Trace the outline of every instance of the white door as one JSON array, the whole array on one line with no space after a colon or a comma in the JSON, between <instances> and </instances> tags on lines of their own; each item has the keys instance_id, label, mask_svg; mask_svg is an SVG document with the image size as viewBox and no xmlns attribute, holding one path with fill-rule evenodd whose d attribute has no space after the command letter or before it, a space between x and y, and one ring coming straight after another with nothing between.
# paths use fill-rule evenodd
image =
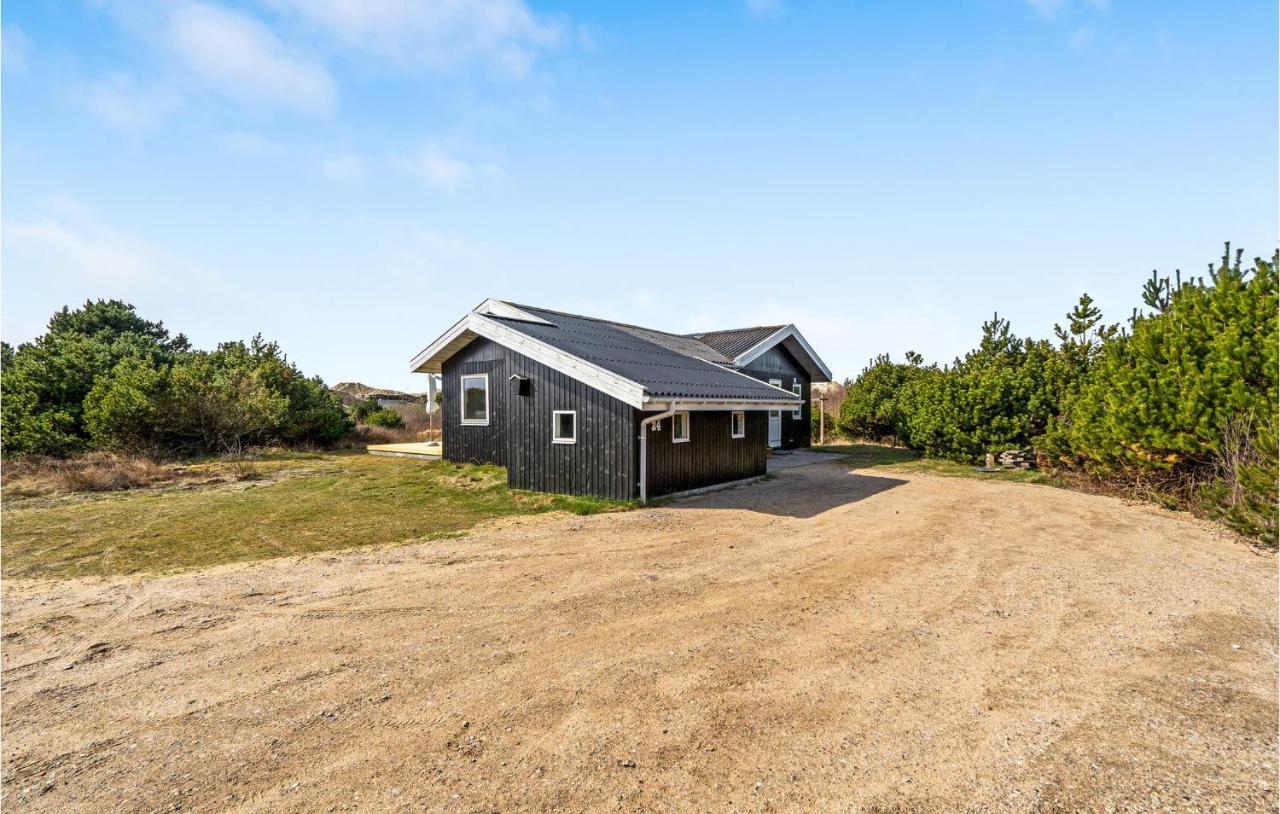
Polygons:
<instances>
[{"instance_id":1,"label":"white door","mask_svg":"<svg viewBox=\"0 0 1280 814\"><path fill-rule=\"evenodd\" d=\"M770 447L779 447L781 442L781 411L771 409L768 413L768 443ZM780 388L782 383L780 379L770 379L769 384Z\"/></svg>"}]
</instances>

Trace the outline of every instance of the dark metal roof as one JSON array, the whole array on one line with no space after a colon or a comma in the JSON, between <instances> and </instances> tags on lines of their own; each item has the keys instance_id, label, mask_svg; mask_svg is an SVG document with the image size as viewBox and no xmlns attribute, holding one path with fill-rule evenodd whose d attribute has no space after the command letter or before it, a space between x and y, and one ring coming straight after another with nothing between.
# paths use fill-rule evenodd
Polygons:
<instances>
[{"instance_id":1,"label":"dark metal roof","mask_svg":"<svg viewBox=\"0 0 1280 814\"><path fill-rule=\"evenodd\" d=\"M694 338L717 351L731 361L779 331L785 326L778 325L724 330L711 332L690 334L689 337Z\"/></svg>"},{"instance_id":2,"label":"dark metal roof","mask_svg":"<svg viewBox=\"0 0 1280 814\"><path fill-rule=\"evenodd\" d=\"M761 400L800 400L796 396L725 367L728 360L724 355L696 339L609 321L510 303L516 307L551 324L545 324L489 314L488 318L643 386L650 396L662 398Z\"/></svg>"}]
</instances>

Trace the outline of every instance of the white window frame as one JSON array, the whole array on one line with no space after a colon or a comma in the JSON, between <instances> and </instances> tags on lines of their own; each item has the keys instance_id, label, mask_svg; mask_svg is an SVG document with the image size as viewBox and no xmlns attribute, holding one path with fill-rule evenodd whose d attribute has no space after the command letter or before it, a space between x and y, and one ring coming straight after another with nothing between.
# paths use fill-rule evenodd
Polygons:
<instances>
[{"instance_id":1,"label":"white window frame","mask_svg":"<svg viewBox=\"0 0 1280 814\"><path fill-rule=\"evenodd\" d=\"M461 374L459 380L460 424L470 426L488 426L490 422L490 385L488 373L480 374ZM485 410L483 419L467 419L466 414L466 384L467 379L484 379Z\"/></svg>"},{"instance_id":2,"label":"white window frame","mask_svg":"<svg viewBox=\"0 0 1280 814\"><path fill-rule=\"evenodd\" d=\"M802 381L798 379L793 379L792 392L803 399L803 385ZM803 403L792 412L792 418L797 420L802 418Z\"/></svg>"},{"instance_id":3,"label":"white window frame","mask_svg":"<svg viewBox=\"0 0 1280 814\"><path fill-rule=\"evenodd\" d=\"M672 443L686 443L690 441L691 436L690 423L689 419L690 415L688 411L676 411L672 417ZM677 437L676 432L678 423L675 419L678 417L682 418L684 429L684 437Z\"/></svg>"},{"instance_id":4,"label":"white window frame","mask_svg":"<svg viewBox=\"0 0 1280 814\"><path fill-rule=\"evenodd\" d=\"M576 444L576 434L577 422L575 410L552 410L552 431L551 436L553 444L558 444L569 445ZM557 434L559 428L558 421L558 417L565 414L573 416L573 435L567 438L558 437Z\"/></svg>"},{"instance_id":5,"label":"white window frame","mask_svg":"<svg viewBox=\"0 0 1280 814\"><path fill-rule=\"evenodd\" d=\"M745 422L745 411L731 411L731 423L730 427L731 433L731 438L736 439L740 439L745 438L745 433L746 429ZM735 431L735 425L740 422L740 427Z\"/></svg>"}]
</instances>

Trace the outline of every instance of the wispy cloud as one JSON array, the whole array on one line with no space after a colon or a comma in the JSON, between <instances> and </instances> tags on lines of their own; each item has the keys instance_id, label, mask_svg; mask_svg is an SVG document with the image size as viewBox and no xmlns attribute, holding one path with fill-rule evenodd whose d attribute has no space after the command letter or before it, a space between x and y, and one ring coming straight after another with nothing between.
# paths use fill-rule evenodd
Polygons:
<instances>
[{"instance_id":1,"label":"wispy cloud","mask_svg":"<svg viewBox=\"0 0 1280 814\"><path fill-rule=\"evenodd\" d=\"M11 23L5 23L3 31L0 31L0 59L3 63L3 70L10 75L17 75L25 72L28 64L28 57L30 50L30 41L22 30Z\"/></svg>"},{"instance_id":2,"label":"wispy cloud","mask_svg":"<svg viewBox=\"0 0 1280 814\"><path fill-rule=\"evenodd\" d=\"M493 163L473 163L433 145L428 145L416 153L394 158L392 163L400 169L419 177L435 188L445 190L452 190L478 179L489 179L501 177L502 169Z\"/></svg>"},{"instance_id":3,"label":"wispy cloud","mask_svg":"<svg viewBox=\"0 0 1280 814\"><path fill-rule=\"evenodd\" d=\"M473 65L485 65L497 76L518 78L526 75L539 56L564 44L568 25L564 20L538 17L522 0L442 0L438 2L417 2L413 0L265 0L270 6L302 22L348 54L359 56L394 69L414 73L455 73Z\"/></svg>"},{"instance_id":4,"label":"wispy cloud","mask_svg":"<svg viewBox=\"0 0 1280 814\"><path fill-rule=\"evenodd\" d=\"M334 82L322 65L286 47L273 31L249 15L222 7L196 2L185 2L171 6L165 39L168 50L205 84L225 95L243 101L269 103L309 113L325 113L333 108L337 94Z\"/></svg>"},{"instance_id":5,"label":"wispy cloud","mask_svg":"<svg viewBox=\"0 0 1280 814\"><path fill-rule=\"evenodd\" d=\"M1069 43L1071 47L1077 50L1084 50L1094 40L1094 33L1089 27L1078 27L1073 33L1069 39Z\"/></svg>"},{"instance_id":6,"label":"wispy cloud","mask_svg":"<svg viewBox=\"0 0 1280 814\"><path fill-rule=\"evenodd\" d=\"M1051 19L1055 18L1064 5L1066 0L1026 0L1024 1L1043 17L1047 19Z\"/></svg>"},{"instance_id":7,"label":"wispy cloud","mask_svg":"<svg viewBox=\"0 0 1280 814\"><path fill-rule=\"evenodd\" d=\"M104 0L103 8L115 22L167 61L162 65L174 85L182 84L187 91L209 90L241 103L282 107L309 114L324 114L335 108L338 92L334 81L320 59L284 42L271 28L247 12L197 0L158 2L154 0Z\"/></svg>"},{"instance_id":8,"label":"wispy cloud","mask_svg":"<svg viewBox=\"0 0 1280 814\"><path fill-rule=\"evenodd\" d=\"M365 160L357 154L344 152L331 154L324 157L321 162L321 170L328 177L334 180L348 182L358 181L364 177L365 169Z\"/></svg>"},{"instance_id":9,"label":"wispy cloud","mask_svg":"<svg viewBox=\"0 0 1280 814\"><path fill-rule=\"evenodd\" d=\"M123 130L139 130L156 124L180 105L180 96L171 88L160 86L145 86L133 78L124 74L114 73L83 85L80 92L85 106L95 115L111 126Z\"/></svg>"},{"instance_id":10,"label":"wispy cloud","mask_svg":"<svg viewBox=\"0 0 1280 814\"><path fill-rule=\"evenodd\" d=\"M251 157L272 157L284 155L286 151L283 145L259 134L248 132L234 132L223 135L218 141L221 147L232 154Z\"/></svg>"},{"instance_id":11,"label":"wispy cloud","mask_svg":"<svg viewBox=\"0 0 1280 814\"><path fill-rule=\"evenodd\" d=\"M765 18L782 16L786 10L781 0L744 0L744 4L746 8L753 16Z\"/></svg>"}]
</instances>

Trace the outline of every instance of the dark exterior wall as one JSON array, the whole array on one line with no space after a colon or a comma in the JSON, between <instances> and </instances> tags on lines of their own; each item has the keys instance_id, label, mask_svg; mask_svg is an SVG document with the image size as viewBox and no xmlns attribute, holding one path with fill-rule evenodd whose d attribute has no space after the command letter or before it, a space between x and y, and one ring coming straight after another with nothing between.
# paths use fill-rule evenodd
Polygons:
<instances>
[{"instance_id":1,"label":"dark exterior wall","mask_svg":"<svg viewBox=\"0 0 1280 814\"><path fill-rule=\"evenodd\" d=\"M445 459L455 463L479 463L506 466L505 420L509 395L507 385L507 349L487 340L480 339L473 342L443 363L441 422L443 451ZM489 377L489 395L490 417L488 426L461 424L461 399L460 378L463 374L487 373Z\"/></svg>"},{"instance_id":2,"label":"dark exterior wall","mask_svg":"<svg viewBox=\"0 0 1280 814\"><path fill-rule=\"evenodd\" d=\"M690 442L672 443L672 418L663 419L656 430L651 429L646 432L648 493L650 497L765 474L767 455L767 414L763 411L746 411L745 416L745 438L731 439L730 413L718 411L698 412L690 412ZM637 422L647 414L637 411Z\"/></svg>"},{"instance_id":3,"label":"dark exterior wall","mask_svg":"<svg viewBox=\"0 0 1280 814\"><path fill-rule=\"evenodd\" d=\"M792 410L783 410L781 418L781 449L792 449L810 446L811 429L810 416L811 379L788 350L780 345L771 348L740 371L759 380L767 382L771 379L782 379L782 389L790 391L793 383L797 379L801 382L803 403L799 419L792 419ZM767 427L766 423L766 444L767 440Z\"/></svg>"},{"instance_id":4,"label":"dark exterior wall","mask_svg":"<svg viewBox=\"0 0 1280 814\"><path fill-rule=\"evenodd\" d=\"M455 462L482 462L506 466L511 487L558 493L588 495L625 500L633 499L638 491L636 411L627 404L489 340L479 338L443 364L443 443L445 459ZM460 424L460 375L487 371L490 376L490 426L486 427ZM571 410L577 411L577 440L575 444L552 444L552 411ZM509 379L513 374L528 378L528 395L518 395Z\"/></svg>"}]
</instances>

